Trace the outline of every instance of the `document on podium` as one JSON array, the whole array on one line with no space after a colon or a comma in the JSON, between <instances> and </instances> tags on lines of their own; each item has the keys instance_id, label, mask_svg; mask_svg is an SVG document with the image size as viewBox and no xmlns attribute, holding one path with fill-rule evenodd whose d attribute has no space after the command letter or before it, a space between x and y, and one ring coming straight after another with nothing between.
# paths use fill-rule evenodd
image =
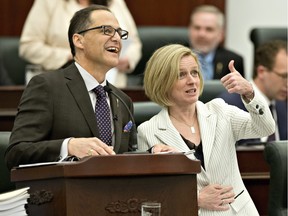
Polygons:
<instances>
[{"instance_id":1,"label":"document on podium","mask_svg":"<svg viewBox=\"0 0 288 216\"><path fill-rule=\"evenodd\" d=\"M15 216L22 215L27 215L27 214L25 206L29 202L27 200L30 196L29 192L28 194L29 187L24 187L26 188L23 188L4 193L0 194L0 215L2 216L11 215Z\"/></svg>"}]
</instances>

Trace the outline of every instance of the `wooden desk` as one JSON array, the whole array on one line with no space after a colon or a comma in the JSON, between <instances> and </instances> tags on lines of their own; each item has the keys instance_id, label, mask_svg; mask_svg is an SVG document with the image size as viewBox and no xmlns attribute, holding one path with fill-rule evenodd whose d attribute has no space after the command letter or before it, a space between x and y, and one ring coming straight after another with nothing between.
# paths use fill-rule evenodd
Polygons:
<instances>
[{"instance_id":1,"label":"wooden desk","mask_svg":"<svg viewBox=\"0 0 288 216\"><path fill-rule=\"evenodd\" d=\"M269 167L267 163L264 159L264 145L259 146L253 146L237 147L237 155L239 167L243 181L257 208L260 215L263 216L268 216L268 197L269 191L270 171Z\"/></svg>"},{"instance_id":2,"label":"wooden desk","mask_svg":"<svg viewBox=\"0 0 288 216\"><path fill-rule=\"evenodd\" d=\"M18 106L20 100L25 87L26 86L0 86L0 109L14 109L16 110Z\"/></svg>"},{"instance_id":3,"label":"wooden desk","mask_svg":"<svg viewBox=\"0 0 288 216\"><path fill-rule=\"evenodd\" d=\"M197 196L197 187L196 174L201 171L199 161L192 161L182 154L169 154L163 155L141 154L127 155L101 156L85 158L78 162L37 167L30 167L11 170L11 179L16 182L16 188L26 187L30 187L29 193L31 194L30 202L28 206L29 215L34 216L48 216L52 215L57 216L67 216L100 215L113 216L117 215L134 216L140 215L141 203L147 201L156 201L161 203L161 214L166 215L176 215L187 216L198 215Z\"/></svg>"},{"instance_id":4,"label":"wooden desk","mask_svg":"<svg viewBox=\"0 0 288 216\"><path fill-rule=\"evenodd\" d=\"M15 109L0 109L0 131L11 131L13 127L14 122L16 114L17 114L17 110Z\"/></svg>"}]
</instances>

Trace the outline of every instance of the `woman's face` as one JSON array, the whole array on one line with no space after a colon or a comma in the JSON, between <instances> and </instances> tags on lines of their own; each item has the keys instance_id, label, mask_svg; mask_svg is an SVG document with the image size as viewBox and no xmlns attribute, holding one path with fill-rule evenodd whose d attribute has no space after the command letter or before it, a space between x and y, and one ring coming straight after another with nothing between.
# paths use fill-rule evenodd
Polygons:
<instances>
[{"instance_id":1,"label":"woman's face","mask_svg":"<svg viewBox=\"0 0 288 216\"><path fill-rule=\"evenodd\" d=\"M176 105L177 106L188 106L198 101L200 89L200 80L199 73L200 73L198 64L197 63L193 57L189 55L190 56L185 56L181 58L179 67L180 65L179 77L172 89L171 95L171 99Z\"/></svg>"}]
</instances>

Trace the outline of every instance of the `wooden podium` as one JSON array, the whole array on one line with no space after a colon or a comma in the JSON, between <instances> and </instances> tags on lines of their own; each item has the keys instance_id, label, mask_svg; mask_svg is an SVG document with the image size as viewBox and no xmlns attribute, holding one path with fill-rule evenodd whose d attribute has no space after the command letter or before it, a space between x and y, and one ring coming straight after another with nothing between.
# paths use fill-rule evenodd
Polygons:
<instances>
[{"instance_id":1,"label":"wooden podium","mask_svg":"<svg viewBox=\"0 0 288 216\"><path fill-rule=\"evenodd\" d=\"M197 184L196 173L200 173L200 162L191 160L182 154L162 154L158 155L148 154L123 154L123 155L87 157L77 162L68 162L49 165L18 168L11 170L11 180L16 183L17 188L29 186L30 199L28 207L29 216L66 216L106 216L114 216L119 215L128 216L141 215L141 203L145 201L156 201L161 203L161 215L166 216L170 216L178 215L185 216L198 215L197 198Z\"/></svg>"}]
</instances>

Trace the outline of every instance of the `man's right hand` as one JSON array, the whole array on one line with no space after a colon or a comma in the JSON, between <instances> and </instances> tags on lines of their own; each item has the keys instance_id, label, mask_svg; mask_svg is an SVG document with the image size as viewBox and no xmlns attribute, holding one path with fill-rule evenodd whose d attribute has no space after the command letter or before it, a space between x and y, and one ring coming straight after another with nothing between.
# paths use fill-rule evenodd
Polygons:
<instances>
[{"instance_id":1,"label":"man's right hand","mask_svg":"<svg viewBox=\"0 0 288 216\"><path fill-rule=\"evenodd\" d=\"M68 154L82 158L86 156L105 155L113 155L117 154L113 151L113 147L108 145L104 143L99 139L95 137L91 138L71 138L68 143Z\"/></svg>"}]
</instances>

